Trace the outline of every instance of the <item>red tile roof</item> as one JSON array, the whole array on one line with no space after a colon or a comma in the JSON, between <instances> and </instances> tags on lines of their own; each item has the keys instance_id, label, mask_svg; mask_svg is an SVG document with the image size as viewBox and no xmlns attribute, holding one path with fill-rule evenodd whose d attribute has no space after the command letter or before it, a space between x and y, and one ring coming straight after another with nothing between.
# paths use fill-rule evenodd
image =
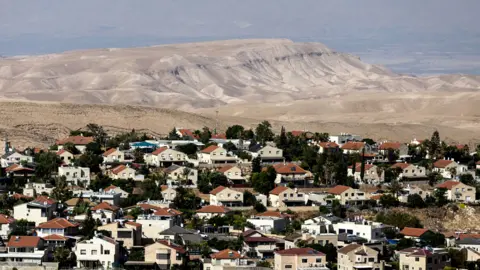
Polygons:
<instances>
[{"instance_id":1,"label":"red tile roof","mask_svg":"<svg viewBox=\"0 0 480 270\"><path fill-rule=\"evenodd\" d=\"M105 202L103 202L91 208L92 211L102 210L106 210L110 211L115 212L119 210L119 207L109 204L111 203Z\"/></svg>"},{"instance_id":2,"label":"red tile roof","mask_svg":"<svg viewBox=\"0 0 480 270\"><path fill-rule=\"evenodd\" d=\"M293 256L297 255L308 256L325 256L325 254L319 251L315 250L311 248L290 248L292 249L287 249L275 252L278 254L284 256Z\"/></svg>"},{"instance_id":3,"label":"red tile roof","mask_svg":"<svg viewBox=\"0 0 480 270\"><path fill-rule=\"evenodd\" d=\"M185 249L179 245L173 243L166 240L158 240L160 241L156 241L161 244L171 248L175 250L179 253L184 254L182 253L186 253Z\"/></svg>"},{"instance_id":4,"label":"red tile roof","mask_svg":"<svg viewBox=\"0 0 480 270\"><path fill-rule=\"evenodd\" d=\"M187 129L179 129L178 132L180 132L183 138L183 136L185 136L189 137L193 139L198 139L198 136L194 134L193 133L191 130Z\"/></svg>"},{"instance_id":5,"label":"red tile roof","mask_svg":"<svg viewBox=\"0 0 480 270\"><path fill-rule=\"evenodd\" d=\"M227 139L225 134L212 134L211 137L213 139Z\"/></svg>"},{"instance_id":6,"label":"red tile roof","mask_svg":"<svg viewBox=\"0 0 480 270\"><path fill-rule=\"evenodd\" d=\"M275 239L263 236L261 237L246 237L244 241L248 243L261 242L278 242Z\"/></svg>"},{"instance_id":7,"label":"red tile roof","mask_svg":"<svg viewBox=\"0 0 480 270\"><path fill-rule=\"evenodd\" d=\"M67 241L68 239L69 238L60 235L54 234L50 235L49 235L45 237L43 237L44 240L53 241Z\"/></svg>"},{"instance_id":8,"label":"red tile roof","mask_svg":"<svg viewBox=\"0 0 480 270\"><path fill-rule=\"evenodd\" d=\"M304 131L294 130L290 132L292 135L292 136L297 137L299 137L303 135L304 133Z\"/></svg>"},{"instance_id":9,"label":"red tile roof","mask_svg":"<svg viewBox=\"0 0 480 270\"><path fill-rule=\"evenodd\" d=\"M320 142L319 145L320 147L325 148L336 148L340 146L334 142Z\"/></svg>"},{"instance_id":10,"label":"red tile roof","mask_svg":"<svg viewBox=\"0 0 480 270\"><path fill-rule=\"evenodd\" d=\"M363 142L350 142L352 141L345 143L341 148L345 150L358 150L362 149L363 146L364 148L365 143Z\"/></svg>"},{"instance_id":11,"label":"red tile roof","mask_svg":"<svg viewBox=\"0 0 480 270\"><path fill-rule=\"evenodd\" d=\"M158 155L165 151L165 150L169 149L169 148L165 146L163 147L157 148L156 150L152 152L152 155Z\"/></svg>"},{"instance_id":12,"label":"red tile roof","mask_svg":"<svg viewBox=\"0 0 480 270\"><path fill-rule=\"evenodd\" d=\"M338 185L334 187L329 189L327 192L331 194L339 195L351 188L352 187L340 185Z\"/></svg>"},{"instance_id":13,"label":"red tile roof","mask_svg":"<svg viewBox=\"0 0 480 270\"><path fill-rule=\"evenodd\" d=\"M111 185L104 189L105 192L107 192L111 190L113 190L117 188L117 186L113 185Z\"/></svg>"},{"instance_id":14,"label":"red tile roof","mask_svg":"<svg viewBox=\"0 0 480 270\"><path fill-rule=\"evenodd\" d=\"M17 200L22 199L31 199L31 197L23 195L24 194L15 193L11 195L11 197Z\"/></svg>"},{"instance_id":15,"label":"red tile roof","mask_svg":"<svg viewBox=\"0 0 480 270\"><path fill-rule=\"evenodd\" d=\"M217 169L218 172L224 173L233 168L234 167L236 166L230 165L226 165L224 166L223 166Z\"/></svg>"},{"instance_id":16,"label":"red tile roof","mask_svg":"<svg viewBox=\"0 0 480 270\"><path fill-rule=\"evenodd\" d=\"M412 248L407 248L399 251L399 252L404 253L410 253L406 256L421 257L427 257L432 255L432 252L426 249L411 247Z\"/></svg>"},{"instance_id":17,"label":"red tile roof","mask_svg":"<svg viewBox=\"0 0 480 270\"><path fill-rule=\"evenodd\" d=\"M125 222L125 224L137 227L138 229L138 227L142 227L142 224L130 221L126 221L128 222Z\"/></svg>"},{"instance_id":18,"label":"red tile roof","mask_svg":"<svg viewBox=\"0 0 480 270\"><path fill-rule=\"evenodd\" d=\"M12 172L21 171L26 170L24 171L29 171L33 172L34 170L34 169L26 167L21 166L23 165L17 164L12 164L12 165L6 168L5 171L8 172Z\"/></svg>"},{"instance_id":19,"label":"red tile roof","mask_svg":"<svg viewBox=\"0 0 480 270\"><path fill-rule=\"evenodd\" d=\"M109 149L103 153L104 158L105 157L108 156L118 150L115 148L111 148Z\"/></svg>"},{"instance_id":20,"label":"red tile roof","mask_svg":"<svg viewBox=\"0 0 480 270\"><path fill-rule=\"evenodd\" d=\"M451 164L454 161L450 160L438 160L432 165L436 168L444 168Z\"/></svg>"},{"instance_id":21,"label":"red tile roof","mask_svg":"<svg viewBox=\"0 0 480 270\"><path fill-rule=\"evenodd\" d=\"M43 204L47 203L48 205L52 205L56 203L57 202L53 199L45 196L38 196L35 200L31 201L35 203Z\"/></svg>"},{"instance_id":22,"label":"red tile roof","mask_svg":"<svg viewBox=\"0 0 480 270\"><path fill-rule=\"evenodd\" d=\"M283 192L289 189L288 187L283 186L279 186L275 188L269 192L269 194L276 195L278 195Z\"/></svg>"},{"instance_id":23,"label":"red tile roof","mask_svg":"<svg viewBox=\"0 0 480 270\"><path fill-rule=\"evenodd\" d=\"M256 216L266 217L270 217L285 218L285 215L278 211L267 211L265 212L256 214Z\"/></svg>"},{"instance_id":24,"label":"red tile roof","mask_svg":"<svg viewBox=\"0 0 480 270\"><path fill-rule=\"evenodd\" d=\"M215 145L211 145L207 147L204 149L200 151L203 153L208 153L208 154L219 148L219 146Z\"/></svg>"},{"instance_id":25,"label":"red tile roof","mask_svg":"<svg viewBox=\"0 0 480 270\"><path fill-rule=\"evenodd\" d=\"M34 236L14 236L13 234L10 238L10 239L7 244L7 247L37 247L41 239L40 237Z\"/></svg>"},{"instance_id":26,"label":"red tile roof","mask_svg":"<svg viewBox=\"0 0 480 270\"><path fill-rule=\"evenodd\" d=\"M196 211L198 213L227 213L231 210L223 206L209 205L207 205Z\"/></svg>"},{"instance_id":27,"label":"red tile roof","mask_svg":"<svg viewBox=\"0 0 480 270\"><path fill-rule=\"evenodd\" d=\"M238 252L230 249L227 249L220 251L209 256L212 258L215 259L238 259L242 257Z\"/></svg>"},{"instance_id":28,"label":"red tile roof","mask_svg":"<svg viewBox=\"0 0 480 270\"><path fill-rule=\"evenodd\" d=\"M8 215L0 214L0 224L10 224L16 221L15 220L13 217L6 216Z\"/></svg>"},{"instance_id":29,"label":"red tile roof","mask_svg":"<svg viewBox=\"0 0 480 270\"><path fill-rule=\"evenodd\" d=\"M64 149L60 149L56 154L60 156L61 155L65 153L68 153L74 155L68 151Z\"/></svg>"},{"instance_id":30,"label":"red tile roof","mask_svg":"<svg viewBox=\"0 0 480 270\"><path fill-rule=\"evenodd\" d=\"M445 188L449 190L450 190L455 186L461 183L462 182L451 180L449 180L444 182L440 184L438 184L437 183L436 188Z\"/></svg>"},{"instance_id":31,"label":"red tile roof","mask_svg":"<svg viewBox=\"0 0 480 270\"><path fill-rule=\"evenodd\" d=\"M287 164L281 163L276 163L278 164L274 164L273 167L275 170L277 174L305 174L306 172L304 169L297 165L292 163L285 163Z\"/></svg>"},{"instance_id":32,"label":"red tile roof","mask_svg":"<svg viewBox=\"0 0 480 270\"><path fill-rule=\"evenodd\" d=\"M61 140L57 140L56 144L59 145L63 145L67 143L71 143L75 145L86 145L94 141L94 138L92 137L74 136L71 136Z\"/></svg>"},{"instance_id":33,"label":"red tile roof","mask_svg":"<svg viewBox=\"0 0 480 270\"><path fill-rule=\"evenodd\" d=\"M169 208L159 208L161 209L157 209L153 214L153 215L158 216L177 216L182 214L183 213L175 209Z\"/></svg>"},{"instance_id":34,"label":"red tile roof","mask_svg":"<svg viewBox=\"0 0 480 270\"><path fill-rule=\"evenodd\" d=\"M369 198L372 200L378 201L383 195L384 194L377 194L372 196Z\"/></svg>"},{"instance_id":35,"label":"red tile roof","mask_svg":"<svg viewBox=\"0 0 480 270\"><path fill-rule=\"evenodd\" d=\"M210 190L210 194L215 195L220 192L224 190L225 189L227 188L223 186L218 186L218 187L214 189L211 191Z\"/></svg>"},{"instance_id":36,"label":"red tile roof","mask_svg":"<svg viewBox=\"0 0 480 270\"><path fill-rule=\"evenodd\" d=\"M404 163L398 162L400 163L396 163L391 166L391 168L401 168L402 170L405 169L411 165L412 164Z\"/></svg>"},{"instance_id":37,"label":"red tile roof","mask_svg":"<svg viewBox=\"0 0 480 270\"><path fill-rule=\"evenodd\" d=\"M143 208L141 209L145 211L148 210L158 210L163 208L161 207L148 204L138 204L137 206L141 208Z\"/></svg>"},{"instance_id":38,"label":"red tile roof","mask_svg":"<svg viewBox=\"0 0 480 270\"><path fill-rule=\"evenodd\" d=\"M458 238L459 240L468 239L480 239L480 234L462 234L464 233L460 234L459 233Z\"/></svg>"},{"instance_id":39,"label":"red tile roof","mask_svg":"<svg viewBox=\"0 0 480 270\"><path fill-rule=\"evenodd\" d=\"M391 149L396 150L400 149L400 148L402 145L402 143L398 142L384 142L379 146L379 150L387 150Z\"/></svg>"},{"instance_id":40,"label":"red tile roof","mask_svg":"<svg viewBox=\"0 0 480 270\"><path fill-rule=\"evenodd\" d=\"M417 228L405 227L400 233L406 236L416 237L420 237L428 231L430 230L422 228Z\"/></svg>"},{"instance_id":41,"label":"red tile roof","mask_svg":"<svg viewBox=\"0 0 480 270\"><path fill-rule=\"evenodd\" d=\"M42 223L37 226L37 228L44 228L51 229L49 228L56 229L64 229L72 227L77 227L80 225L69 221L64 218L56 218L49 221Z\"/></svg>"},{"instance_id":42,"label":"red tile roof","mask_svg":"<svg viewBox=\"0 0 480 270\"><path fill-rule=\"evenodd\" d=\"M125 165L119 165L111 170L112 174L116 174L115 175L121 172L127 168Z\"/></svg>"}]
</instances>

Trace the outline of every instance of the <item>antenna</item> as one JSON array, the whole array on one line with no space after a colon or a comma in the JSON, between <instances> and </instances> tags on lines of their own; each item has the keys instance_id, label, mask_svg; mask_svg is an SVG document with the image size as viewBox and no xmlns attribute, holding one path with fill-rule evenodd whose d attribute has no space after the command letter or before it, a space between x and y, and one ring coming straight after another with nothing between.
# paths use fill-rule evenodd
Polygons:
<instances>
[{"instance_id":1,"label":"antenna","mask_svg":"<svg viewBox=\"0 0 480 270\"><path fill-rule=\"evenodd\" d=\"M214 134L217 135L218 121L218 116L219 110L217 109L216 108L215 113L216 113L215 126Z\"/></svg>"}]
</instances>

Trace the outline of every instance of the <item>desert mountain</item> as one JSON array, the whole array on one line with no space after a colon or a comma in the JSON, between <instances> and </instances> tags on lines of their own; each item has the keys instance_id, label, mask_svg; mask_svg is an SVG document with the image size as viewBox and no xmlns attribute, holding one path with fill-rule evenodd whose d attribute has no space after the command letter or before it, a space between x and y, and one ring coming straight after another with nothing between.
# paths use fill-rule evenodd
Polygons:
<instances>
[{"instance_id":1,"label":"desert mountain","mask_svg":"<svg viewBox=\"0 0 480 270\"><path fill-rule=\"evenodd\" d=\"M296 43L289 40L232 40L211 42L124 49L104 49L77 51L37 56L16 57L0 59L0 98L17 100L66 102L71 103L143 105L186 110L236 104L273 103L341 96L353 93L389 93L431 91L471 91L480 89L480 77L455 75L426 77L422 78L395 74L380 66L363 63L358 57L333 51L320 43Z\"/></svg>"}]
</instances>

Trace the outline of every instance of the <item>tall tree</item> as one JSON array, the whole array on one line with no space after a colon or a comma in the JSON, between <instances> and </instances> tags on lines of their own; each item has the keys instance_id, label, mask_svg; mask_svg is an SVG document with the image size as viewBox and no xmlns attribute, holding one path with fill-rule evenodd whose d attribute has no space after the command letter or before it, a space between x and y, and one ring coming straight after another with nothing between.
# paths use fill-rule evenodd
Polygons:
<instances>
[{"instance_id":1,"label":"tall tree","mask_svg":"<svg viewBox=\"0 0 480 270\"><path fill-rule=\"evenodd\" d=\"M86 213L86 216L82 224L82 228L81 231L84 236L89 239L92 237L93 237L96 226L96 222L93 217L91 211L91 209L88 209Z\"/></svg>"},{"instance_id":2,"label":"tall tree","mask_svg":"<svg viewBox=\"0 0 480 270\"><path fill-rule=\"evenodd\" d=\"M200 141L205 144L206 144L210 141L212 134L209 128L204 126L200 134Z\"/></svg>"},{"instance_id":3,"label":"tall tree","mask_svg":"<svg viewBox=\"0 0 480 270\"><path fill-rule=\"evenodd\" d=\"M61 161L59 157L56 153L50 152L42 152L44 153L40 153L35 157L36 165L35 173L38 178L47 179L51 178L52 174L57 171L58 167L61 163Z\"/></svg>"},{"instance_id":4,"label":"tall tree","mask_svg":"<svg viewBox=\"0 0 480 270\"><path fill-rule=\"evenodd\" d=\"M92 135L95 141L101 145L105 145L106 144L107 134L102 126L92 123L91 123L86 126L86 127L88 131L92 133Z\"/></svg>"},{"instance_id":5,"label":"tall tree","mask_svg":"<svg viewBox=\"0 0 480 270\"><path fill-rule=\"evenodd\" d=\"M229 139L239 139L243 137L242 135L244 132L244 127L240 125L232 125L234 126L229 126L226 131L226 138Z\"/></svg>"},{"instance_id":6,"label":"tall tree","mask_svg":"<svg viewBox=\"0 0 480 270\"><path fill-rule=\"evenodd\" d=\"M174 127L169 133L167 137L168 140L179 140L181 139L179 135L178 136L177 131Z\"/></svg>"},{"instance_id":7,"label":"tall tree","mask_svg":"<svg viewBox=\"0 0 480 270\"><path fill-rule=\"evenodd\" d=\"M257 126L255 131L256 135L256 140L262 144L263 145L265 145L266 142L269 141L273 140L274 135L271 124L267 121L263 121Z\"/></svg>"},{"instance_id":8,"label":"tall tree","mask_svg":"<svg viewBox=\"0 0 480 270\"><path fill-rule=\"evenodd\" d=\"M262 169L261 164L261 157L259 156L255 157L257 158L252 159L252 173L260 173Z\"/></svg>"},{"instance_id":9,"label":"tall tree","mask_svg":"<svg viewBox=\"0 0 480 270\"><path fill-rule=\"evenodd\" d=\"M395 180L395 181L390 182L390 185L388 187L388 191L396 197L398 197L398 195L403 188L402 184Z\"/></svg>"},{"instance_id":10,"label":"tall tree","mask_svg":"<svg viewBox=\"0 0 480 270\"><path fill-rule=\"evenodd\" d=\"M433 132L431 139L429 142L429 152L431 159L438 158L439 158L441 154L442 146L439 133L437 130Z\"/></svg>"},{"instance_id":11,"label":"tall tree","mask_svg":"<svg viewBox=\"0 0 480 270\"><path fill-rule=\"evenodd\" d=\"M60 202L64 202L71 198L73 195L72 191L68 189L68 188L65 175L60 177L55 178L55 187L52 191L51 197Z\"/></svg>"},{"instance_id":12,"label":"tall tree","mask_svg":"<svg viewBox=\"0 0 480 270\"><path fill-rule=\"evenodd\" d=\"M284 126L283 127L282 125L281 130L277 144L277 147L281 149L285 149L287 145L288 141L287 142L287 137L286 132Z\"/></svg>"},{"instance_id":13,"label":"tall tree","mask_svg":"<svg viewBox=\"0 0 480 270\"><path fill-rule=\"evenodd\" d=\"M364 182L365 168L365 147L363 147L362 152L361 162L361 166L360 177L362 182Z\"/></svg>"}]
</instances>

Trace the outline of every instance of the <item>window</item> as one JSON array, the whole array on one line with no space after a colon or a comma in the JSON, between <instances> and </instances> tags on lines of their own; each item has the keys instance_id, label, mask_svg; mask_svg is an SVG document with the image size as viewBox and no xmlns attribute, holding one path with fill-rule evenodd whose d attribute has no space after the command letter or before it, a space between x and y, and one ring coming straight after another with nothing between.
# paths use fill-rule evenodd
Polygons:
<instances>
[{"instance_id":1,"label":"window","mask_svg":"<svg viewBox=\"0 0 480 270\"><path fill-rule=\"evenodd\" d=\"M82 249L81 251L80 249L80 254L82 255L86 255L86 250Z\"/></svg>"},{"instance_id":2,"label":"window","mask_svg":"<svg viewBox=\"0 0 480 270\"><path fill-rule=\"evenodd\" d=\"M285 269L292 269L292 265L285 265Z\"/></svg>"},{"instance_id":3,"label":"window","mask_svg":"<svg viewBox=\"0 0 480 270\"><path fill-rule=\"evenodd\" d=\"M110 254L110 250L104 250L104 254L107 255L109 255Z\"/></svg>"},{"instance_id":4,"label":"window","mask_svg":"<svg viewBox=\"0 0 480 270\"><path fill-rule=\"evenodd\" d=\"M417 258L416 256L415 261L418 262L419 260L418 256Z\"/></svg>"},{"instance_id":5,"label":"window","mask_svg":"<svg viewBox=\"0 0 480 270\"><path fill-rule=\"evenodd\" d=\"M302 263L307 263L307 259L302 259Z\"/></svg>"},{"instance_id":6,"label":"window","mask_svg":"<svg viewBox=\"0 0 480 270\"><path fill-rule=\"evenodd\" d=\"M317 258L316 261L316 263L322 263L322 259L321 258Z\"/></svg>"},{"instance_id":7,"label":"window","mask_svg":"<svg viewBox=\"0 0 480 270\"><path fill-rule=\"evenodd\" d=\"M375 261L374 258L368 258L369 263L370 262L374 262Z\"/></svg>"}]
</instances>

